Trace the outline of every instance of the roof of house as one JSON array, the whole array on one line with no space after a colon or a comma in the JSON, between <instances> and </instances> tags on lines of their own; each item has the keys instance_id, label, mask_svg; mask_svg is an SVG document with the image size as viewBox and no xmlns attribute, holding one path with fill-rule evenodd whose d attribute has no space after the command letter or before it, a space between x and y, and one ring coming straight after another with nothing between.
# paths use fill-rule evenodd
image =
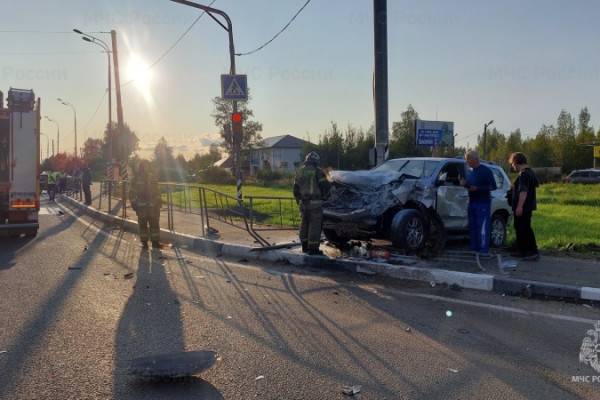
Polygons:
<instances>
[{"instance_id":1,"label":"roof of house","mask_svg":"<svg viewBox=\"0 0 600 400\"><path fill-rule=\"evenodd\" d=\"M233 166L233 158L231 157L226 157L212 164L216 167L227 168L232 168Z\"/></svg>"},{"instance_id":2,"label":"roof of house","mask_svg":"<svg viewBox=\"0 0 600 400\"><path fill-rule=\"evenodd\" d=\"M301 148L310 142L308 142L288 134L289 135L285 135L270 137L263 139L263 144L260 148L264 149L271 148Z\"/></svg>"}]
</instances>

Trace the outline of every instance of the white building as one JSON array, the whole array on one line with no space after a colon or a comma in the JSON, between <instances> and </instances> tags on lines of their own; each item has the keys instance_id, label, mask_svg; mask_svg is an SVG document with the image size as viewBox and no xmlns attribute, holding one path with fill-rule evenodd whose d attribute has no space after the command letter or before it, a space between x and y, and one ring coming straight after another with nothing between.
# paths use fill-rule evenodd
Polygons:
<instances>
[{"instance_id":1,"label":"white building","mask_svg":"<svg viewBox=\"0 0 600 400\"><path fill-rule=\"evenodd\" d=\"M260 170L265 169L293 174L295 170L302 162L303 147L310 143L290 135L279 136L266 138L262 142L262 146L259 148L248 150L244 152L244 162L243 167L245 174L254 175Z\"/></svg>"}]
</instances>

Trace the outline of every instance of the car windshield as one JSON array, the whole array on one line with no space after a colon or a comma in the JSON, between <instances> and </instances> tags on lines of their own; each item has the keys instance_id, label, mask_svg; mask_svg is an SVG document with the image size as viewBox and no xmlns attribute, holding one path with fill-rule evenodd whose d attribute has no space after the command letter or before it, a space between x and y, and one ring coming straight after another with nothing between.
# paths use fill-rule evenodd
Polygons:
<instances>
[{"instance_id":1,"label":"car windshield","mask_svg":"<svg viewBox=\"0 0 600 400\"><path fill-rule=\"evenodd\" d=\"M396 160L391 160L387 161L373 170L376 171L392 171L399 172L409 177L419 178L431 176L438 166L440 161L430 160L414 160L398 159Z\"/></svg>"}]
</instances>

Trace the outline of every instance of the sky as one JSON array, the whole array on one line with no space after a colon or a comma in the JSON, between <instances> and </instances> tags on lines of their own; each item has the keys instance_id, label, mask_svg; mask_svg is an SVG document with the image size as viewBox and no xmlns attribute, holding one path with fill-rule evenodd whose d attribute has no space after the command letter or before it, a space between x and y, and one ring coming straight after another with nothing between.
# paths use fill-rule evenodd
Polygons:
<instances>
[{"instance_id":1,"label":"sky","mask_svg":"<svg viewBox=\"0 0 600 400\"><path fill-rule=\"evenodd\" d=\"M542 124L553 124L562 108L576 116L583 106L589 107L594 127L600 128L599 85L600 81L599 2L595 0L454 0L388 0L390 125L399 120L402 112L411 103L423 119L454 121L458 145L474 145L484 123L494 119L494 126L505 133L520 128L525 136L535 135ZM144 68L162 55L198 16L197 10L166 0L34 0L26 1L3 1L0 34L0 89L6 93L9 87L33 89L42 100L42 112L61 124L61 150L73 148L73 112L55 99L59 97L73 104L77 111L79 140L101 136L108 117L105 93L107 86L106 54L69 31L75 28L90 32L117 30L122 80L139 79L122 89L125 120L141 138L141 147L147 153L162 135L185 156L204 151L211 142L218 141L218 129L214 126L212 98L220 95L220 75L229 71L229 62L226 31L205 15L173 51L151 70ZM333 120L342 126L370 127L375 119L372 92L373 54L373 2L369 0L313 0L298 18L278 39L258 53L237 58L237 73L247 74L256 119L263 124L263 137L291 134L315 142ZM236 51L250 51L274 36L306 0L216 0L213 6L228 12L233 22ZM56 127L44 119L41 130L54 138ZM24 34L6 31L36 31ZM97 34L109 42L109 35Z\"/></svg>"}]
</instances>

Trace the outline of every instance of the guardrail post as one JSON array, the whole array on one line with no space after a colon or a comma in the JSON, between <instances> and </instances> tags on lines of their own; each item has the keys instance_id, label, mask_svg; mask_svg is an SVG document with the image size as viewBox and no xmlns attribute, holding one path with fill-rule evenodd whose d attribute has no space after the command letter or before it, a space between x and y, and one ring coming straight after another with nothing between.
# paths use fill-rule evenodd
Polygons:
<instances>
[{"instance_id":1,"label":"guardrail post","mask_svg":"<svg viewBox=\"0 0 600 400\"><path fill-rule=\"evenodd\" d=\"M210 226L208 210L206 194L206 192L204 188L202 188L202 194L204 207L204 211L206 224L206 232L209 233L210 231Z\"/></svg>"},{"instance_id":2,"label":"guardrail post","mask_svg":"<svg viewBox=\"0 0 600 400\"><path fill-rule=\"evenodd\" d=\"M253 197L249 197L249 212L250 226L253 227L254 216L253 209ZM245 197L248 198L248 197L249 196Z\"/></svg>"},{"instance_id":3,"label":"guardrail post","mask_svg":"<svg viewBox=\"0 0 600 400\"><path fill-rule=\"evenodd\" d=\"M127 217L127 181L122 181L122 208L123 206L122 218L125 220Z\"/></svg>"},{"instance_id":4,"label":"guardrail post","mask_svg":"<svg viewBox=\"0 0 600 400\"><path fill-rule=\"evenodd\" d=\"M280 222L280 226L282 229L283 225L283 221L282 204L281 199L278 199L279 203Z\"/></svg>"}]
</instances>

